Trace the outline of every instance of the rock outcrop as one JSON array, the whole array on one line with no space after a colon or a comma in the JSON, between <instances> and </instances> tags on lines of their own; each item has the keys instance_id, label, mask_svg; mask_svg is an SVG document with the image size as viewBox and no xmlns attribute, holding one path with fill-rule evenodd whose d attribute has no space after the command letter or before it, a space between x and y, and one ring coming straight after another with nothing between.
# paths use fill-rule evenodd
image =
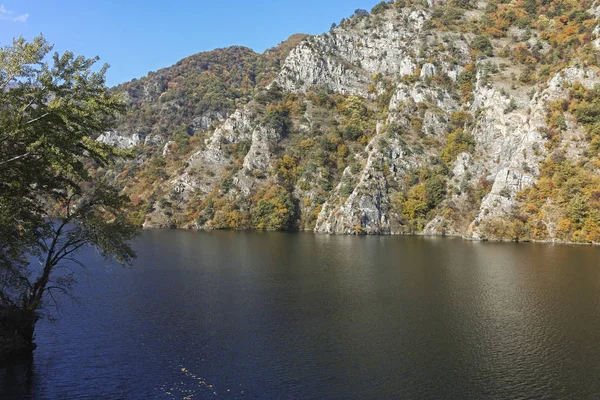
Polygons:
<instances>
[{"instance_id":1,"label":"rock outcrop","mask_svg":"<svg viewBox=\"0 0 600 400\"><path fill-rule=\"evenodd\" d=\"M137 146L140 142L140 136L136 134L128 135L124 135L116 131L109 131L100 135L96 140L102 143L114 146L121 149L128 149Z\"/></svg>"},{"instance_id":2,"label":"rock outcrop","mask_svg":"<svg viewBox=\"0 0 600 400\"><path fill-rule=\"evenodd\" d=\"M517 219L524 200L518 196L537 184L544 161L558 153L576 163L588 156L589 138L565 105L564 133L550 145L549 109L557 102L568 98L575 84L589 91L600 83L597 68L578 61L557 63L536 70L532 60L545 60L557 44L548 40L544 24L535 22L528 31L516 26L506 28L514 38L512 43L496 32L482 35L481 19L496 15L484 1L464 11L440 1L428 6L399 2L380 6L373 15L358 14L336 26L328 33L307 38L292 48L273 81L250 102L228 116L225 112L194 117L191 130L208 131L200 146L187 157L184 164L169 177L167 194L176 198L182 208L196 207L197 220L175 226L214 227L215 202L226 208L226 214L243 227L257 227L263 212L284 212L272 200L273 187L280 188L295 200L296 227L331 234L400 234L453 235L479 239L497 238L489 233L490 224ZM599 33L588 20L597 17L587 13L580 31L590 30L578 43L590 55ZM132 135L129 141L112 131L98 139L122 147L136 146L143 139ZM153 97L170 83L159 81L135 96ZM169 226L162 217L147 219L146 226ZM175 157L174 142L168 142L161 157ZM558 221L552 221L548 240L556 239L552 233ZM150 215L164 214L165 209L156 206Z\"/></svg>"}]
</instances>

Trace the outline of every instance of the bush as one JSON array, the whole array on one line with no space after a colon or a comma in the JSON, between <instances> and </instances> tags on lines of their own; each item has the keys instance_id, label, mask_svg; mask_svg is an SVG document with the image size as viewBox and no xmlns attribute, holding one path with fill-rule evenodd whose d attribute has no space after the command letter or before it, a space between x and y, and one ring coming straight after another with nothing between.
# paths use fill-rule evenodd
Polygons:
<instances>
[{"instance_id":1,"label":"bush","mask_svg":"<svg viewBox=\"0 0 600 400\"><path fill-rule=\"evenodd\" d=\"M295 204L291 195L286 189L280 186L274 185L263 191L258 192L253 199L253 205L250 211L252 227L255 229L274 230L286 230L293 227L296 214Z\"/></svg>"},{"instance_id":2,"label":"bush","mask_svg":"<svg viewBox=\"0 0 600 400\"><path fill-rule=\"evenodd\" d=\"M353 125L347 125L349 126L344 127L342 131L343 138L346 140L356 141L357 140L364 134L363 130L357 126Z\"/></svg>"},{"instance_id":3,"label":"bush","mask_svg":"<svg viewBox=\"0 0 600 400\"><path fill-rule=\"evenodd\" d=\"M447 191L446 190L446 180L441 176L437 175L425 181L425 185L427 200L428 208L432 209L442 202L445 199Z\"/></svg>"},{"instance_id":4,"label":"bush","mask_svg":"<svg viewBox=\"0 0 600 400\"><path fill-rule=\"evenodd\" d=\"M555 234L557 239L579 242L598 242L600 238L600 216L597 212L600 208L600 178L586 166L571 163L563 157L549 157L542 166L540 172L540 177L536 185L519 193L518 198L523 200L521 215L524 220L531 229L532 240L545 236L543 230L536 229L539 225L541 213L537 210L542 210L550 198L556 209L555 213L560 217Z\"/></svg>"},{"instance_id":5,"label":"bush","mask_svg":"<svg viewBox=\"0 0 600 400\"><path fill-rule=\"evenodd\" d=\"M454 7L457 7L465 9L470 9L473 7L472 2L471 0L451 0L449 4Z\"/></svg>"},{"instance_id":6,"label":"bush","mask_svg":"<svg viewBox=\"0 0 600 400\"><path fill-rule=\"evenodd\" d=\"M422 229L423 222L419 221L423 219L429 209L428 207L427 190L425 185L420 184L413 187L409 190L407 198L403 205L403 210L404 216L410 220L415 221L418 229Z\"/></svg>"},{"instance_id":7,"label":"bush","mask_svg":"<svg viewBox=\"0 0 600 400\"><path fill-rule=\"evenodd\" d=\"M454 161L459 154L463 152L471 152L474 150L475 142L473 135L466 132L461 128L458 128L455 132L451 133L448 137L446 148L442 151L441 158L445 163L449 164Z\"/></svg>"},{"instance_id":8,"label":"bush","mask_svg":"<svg viewBox=\"0 0 600 400\"><path fill-rule=\"evenodd\" d=\"M173 139L177 144L178 149L183 152L187 151L189 145L190 133L188 127L183 123L173 134Z\"/></svg>"},{"instance_id":9,"label":"bush","mask_svg":"<svg viewBox=\"0 0 600 400\"><path fill-rule=\"evenodd\" d=\"M286 136L289 131L291 124L287 111L276 108L269 108L266 113L262 121L265 127L271 129L281 132L282 136Z\"/></svg>"},{"instance_id":10,"label":"bush","mask_svg":"<svg viewBox=\"0 0 600 400\"><path fill-rule=\"evenodd\" d=\"M262 91L255 96L255 100L260 104L265 105L271 104L281 100L283 97L283 91L277 82L273 82L267 89Z\"/></svg>"},{"instance_id":11,"label":"bush","mask_svg":"<svg viewBox=\"0 0 600 400\"><path fill-rule=\"evenodd\" d=\"M385 1L381 1L381 2L374 6L372 10L371 9L371 13L375 15L385 12L388 8L388 3Z\"/></svg>"},{"instance_id":12,"label":"bush","mask_svg":"<svg viewBox=\"0 0 600 400\"><path fill-rule=\"evenodd\" d=\"M464 14L464 10L460 8L456 7L448 6L439 6L434 9L432 16L434 19L438 20L442 27L447 28L457 21L458 21L462 18Z\"/></svg>"},{"instance_id":13,"label":"bush","mask_svg":"<svg viewBox=\"0 0 600 400\"><path fill-rule=\"evenodd\" d=\"M471 83L475 82L476 78L476 72L475 68L473 64L470 64L465 67L465 69L458 75L457 80L457 84L462 85L466 83Z\"/></svg>"},{"instance_id":14,"label":"bush","mask_svg":"<svg viewBox=\"0 0 600 400\"><path fill-rule=\"evenodd\" d=\"M511 99L506 109L505 107L504 114L508 114L517 109L518 107L514 98L511 98Z\"/></svg>"},{"instance_id":15,"label":"bush","mask_svg":"<svg viewBox=\"0 0 600 400\"><path fill-rule=\"evenodd\" d=\"M491 42L487 36L480 35L475 37L471 43L471 48L484 54L487 56L493 56L493 46Z\"/></svg>"}]
</instances>

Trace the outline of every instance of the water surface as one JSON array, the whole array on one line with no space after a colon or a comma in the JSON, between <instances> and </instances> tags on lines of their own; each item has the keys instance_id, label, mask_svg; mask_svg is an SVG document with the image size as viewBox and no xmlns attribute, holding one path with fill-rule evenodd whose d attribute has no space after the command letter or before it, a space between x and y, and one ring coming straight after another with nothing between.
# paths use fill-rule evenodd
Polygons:
<instances>
[{"instance_id":1,"label":"water surface","mask_svg":"<svg viewBox=\"0 0 600 400\"><path fill-rule=\"evenodd\" d=\"M76 288L77 302L62 301L57 323L40 322L33 365L0 370L0 396L42 399L110 398L141 399L153 398L362 399L368 398L447 399L485 398L494 399L600 399L600 248L552 245L475 243L452 239L405 237L349 237L306 234L162 231L146 231L135 244L139 257L132 269L106 264L92 252L85 255L90 269Z\"/></svg>"}]
</instances>

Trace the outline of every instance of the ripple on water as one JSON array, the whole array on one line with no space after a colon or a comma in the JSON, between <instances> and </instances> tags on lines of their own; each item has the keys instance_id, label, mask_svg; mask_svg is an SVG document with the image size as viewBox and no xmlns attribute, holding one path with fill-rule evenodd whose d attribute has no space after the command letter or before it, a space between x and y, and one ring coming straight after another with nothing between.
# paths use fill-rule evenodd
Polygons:
<instances>
[{"instance_id":1,"label":"ripple on water","mask_svg":"<svg viewBox=\"0 0 600 400\"><path fill-rule=\"evenodd\" d=\"M600 390L600 266L600 248L479 243L437 239L401 237L333 237L308 234L156 231L144 232L136 245L140 255L134 268L108 266L91 252L88 256L90 280L75 287L80 303L64 302L57 324L42 322L37 331L38 348L33 364L0 370L0 398L70 399L75 398L143 399L224 398L347 399L377 398L460 399L592 399Z\"/></svg>"}]
</instances>

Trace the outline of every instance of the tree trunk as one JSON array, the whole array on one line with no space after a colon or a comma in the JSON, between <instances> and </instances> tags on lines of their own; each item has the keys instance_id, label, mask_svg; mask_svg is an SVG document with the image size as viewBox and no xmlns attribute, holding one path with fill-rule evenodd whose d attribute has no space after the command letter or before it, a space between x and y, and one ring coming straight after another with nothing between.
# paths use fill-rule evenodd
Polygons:
<instances>
[{"instance_id":1,"label":"tree trunk","mask_svg":"<svg viewBox=\"0 0 600 400\"><path fill-rule=\"evenodd\" d=\"M37 346L33 343L35 324L39 318L37 311L41 306L43 297L53 269L62 258L70 253L67 252L62 255L56 254L56 246L61 235L62 230L66 225L66 221L64 221L56 231L48 250L44 267L42 274L31 288L31 292L24 298L21 307L4 307L0 306L0 360L19 358L23 356L30 356ZM60 253L65 249L64 247L57 252Z\"/></svg>"},{"instance_id":2,"label":"tree trunk","mask_svg":"<svg viewBox=\"0 0 600 400\"><path fill-rule=\"evenodd\" d=\"M36 311L24 310L17 308L0 308L0 360L5 360L30 355L37 346L33 342L35 324L38 319Z\"/></svg>"}]
</instances>

